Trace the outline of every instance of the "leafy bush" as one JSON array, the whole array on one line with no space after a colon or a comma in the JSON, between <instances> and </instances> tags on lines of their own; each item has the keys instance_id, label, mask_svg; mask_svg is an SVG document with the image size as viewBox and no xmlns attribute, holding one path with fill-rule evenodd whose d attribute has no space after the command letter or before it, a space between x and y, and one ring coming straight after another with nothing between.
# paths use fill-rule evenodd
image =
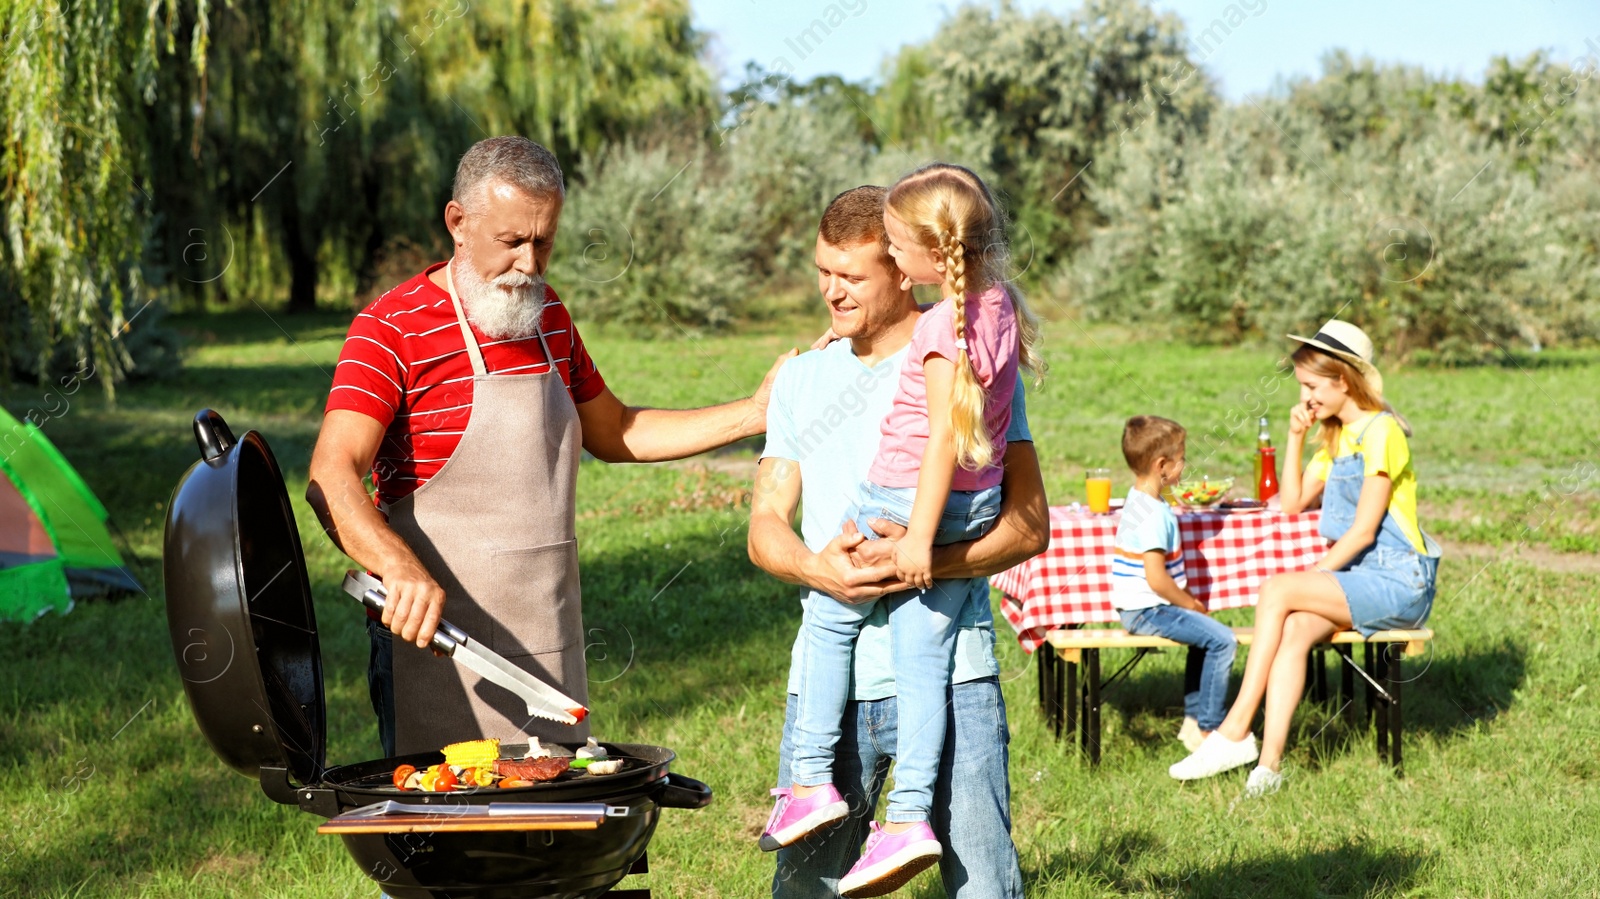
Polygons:
<instances>
[{"instance_id":1,"label":"leafy bush","mask_svg":"<svg viewBox=\"0 0 1600 899\"><path fill-rule=\"evenodd\" d=\"M828 201L840 191L866 183L887 183L911 165L905 154L879 153L861 141L850 110L835 102L750 101L710 141L666 141L649 147L628 143L611 147L586 169L585 185L573 187L564 213L551 275L579 319L645 330L725 326L744 317L757 305L758 294L809 284L817 223Z\"/></svg>"},{"instance_id":2,"label":"leafy bush","mask_svg":"<svg viewBox=\"0 0 1600 899\"><path fill-rule=\"evenodd\" d=\"M1010 200L1011 216L1049 264L1065 258L1081 243L1080 234L1099 221L1094 208L1085 202L1083 173L1101 165L1105 157L1132 135L1153 131L1175 136L1201 128L1217 102L1209 81L1187 54L1181 20L1138 0L1089 0L1066 16L1044 11L1025 13L1011 3L960 6L926 44L905 49L895 60L879 95L885 142L937 147L939 154L976 169Z\"/></svg>"},{"instance_id":3,"label":"leafy bush","mask_svg":"<svg viewBox=\"0 0 1600 899\"><path fill-rule=\"evenodd\" d=\"M719 325L728 322L753 281L747 261L753 254L755 244L748 229L756 214L737 197L728 196L708 174L707 151L702 147L674 148L665 144L648 149L626 144L609 149L599 158L587 186L570 193L553 261L552 280L566 295L576 318L624 326Z\"/></svg>"},{"instance_id":4,"label":"leafy bush","mask_svg":"<svg viewBox=\"0 0 1600 899\"><path fill-rule=\"evenodd\" d=\"M1106 220L1057 283L1085 313L1106 319L1163 323L1186 339L1223 343L1310 328L1335 315L1360 324L1394 357L1425 347L1449 357L1464 358L1600 337L1600 257L1594 240L1600 189L1595 182L1592 119L1573 111L1562 140L1545 149L1537 167L1527 147L1504 139L1517 131L1485 126L1474 103L1461 103L1461 86L1398 67L1380 68L1335 54L1321 79L1294 84L1286 96L1250 100L1218 111L1202 139L1178 143L1171 134L1154 129L1119 148L1091 180L1089 196ZM1594 115L1598 85L1573 103Z\"/></svg>"}]
</instances>

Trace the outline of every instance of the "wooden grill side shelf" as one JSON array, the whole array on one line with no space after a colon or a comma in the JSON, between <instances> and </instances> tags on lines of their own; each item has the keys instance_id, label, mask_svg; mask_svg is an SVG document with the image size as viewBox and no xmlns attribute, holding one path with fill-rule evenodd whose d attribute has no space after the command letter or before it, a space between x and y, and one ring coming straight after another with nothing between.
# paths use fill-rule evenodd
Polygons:
<instances>
[{"instance_id":1,"label":"wooden grill side shelf","mask_svg":"<svg viewBox=\"0 0 1600 899\"><path fill-rule=\"evenodd\" d=\"M1054 629L1045 635L1046 645L1037 650L1041 709L1059 740L1063 730L1072 735L1092 764L1099 764L1101 753L1101 692L1152 650L1186 646L1162 637L1133 635L1122 629ZM1321 702L1328 702L1326 670L1317 653L1331 648L1342 661L1340 691L1342 718L1348 726L1354 726L1354 676L1361 673L1365 684L1366 713L1362 724L1375 722L1377 755L1392 766L1397 777L1403 777L1402 739L1401 668L1402 658L1421 654L1434 636L1432 629L1378 631L1368 638L1353 630L1340 631L1316 646L1308 657L1307 689ZM1100 651L1107 649L1136 649L1134 658L1104 682L1100 676ZM1253 627L1232 628L1239 646L1249 646L1253 639ZM1354 643L1363 645L1363 664L1358 668L1349 649ZM1084 668L1079 685L1079 666Z\"/></svg>"},{"instance_id":2,"label":"wooden grill side shelf","mask_svg":"<svg viewBox=\"0 0 1600 899\"><path fill-rule=\"evenodd\" d=\"M593 830L601 826L598 817L529 815L484 816L477 815L446 818L439 815L387 815L389 816L353 819L335 818L319 826L317 833L322 834L388 833L433 833L511 831Z\"/></svg>"}]
</instances>

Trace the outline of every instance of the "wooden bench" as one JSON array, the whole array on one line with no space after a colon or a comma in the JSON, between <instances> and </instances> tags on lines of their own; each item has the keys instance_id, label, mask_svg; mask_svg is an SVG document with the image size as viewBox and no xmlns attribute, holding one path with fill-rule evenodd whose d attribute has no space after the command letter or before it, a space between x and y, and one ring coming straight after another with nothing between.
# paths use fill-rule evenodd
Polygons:
<instances>
[{"instance_id":1,"label":"wooden bench","mask_svg":"<svg viewBox=\"0 0 1600 899\"><path fill-rule=\"evenodd\" d=\"M1037 650L1041 708L1059 740L1063 730L1076 735L1081 748L1092 764L1099 764L1101 753L1101 709L1103 692L1154 649L1188 647L1166 638L1131 635L1124 629L1056 629L1046 633L1046 644ZM1326 668L1319 654L1330 647L1341 657L1340 713L1347 725L1354 726L1354 676L1359 673L1365 681L1365 725L1376 719L1376 747L1379 758L1391 764L1397 777L1403 776L1402 749L1401 661L1405 656L1420 654L1434 633L1428 629L1380 631L1367 638L1354 630L1339 631L1308 654L1307 690L1318 702L1328 702ZM1138 654L1104 682L1100 675L1100 651L1108 649L1135 649ZM1240 646L1251 645L1253 628L1232 628ZM1363 644L1363 663L1359 668L1352 658L1351 645ZM1382 660L1375 660L1374 646L1382 647ZM1080 687L1078 673L1080 664L1085 668Z\"/></svg>"}]
</instances>

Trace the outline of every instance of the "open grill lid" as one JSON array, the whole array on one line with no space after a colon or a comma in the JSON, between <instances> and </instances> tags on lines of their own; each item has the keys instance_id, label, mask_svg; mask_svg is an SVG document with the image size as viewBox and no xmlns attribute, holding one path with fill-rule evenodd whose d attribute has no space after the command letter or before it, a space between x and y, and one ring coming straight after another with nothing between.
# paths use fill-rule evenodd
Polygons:
<instances>
[{"instance_id":1,"label":"open grill lid","mask_svg":"<svg viewBox=\"0 0 1600 899\"><path fill-rule=\"evenodd\" d=\"M252 429L237 441L221 416L207 408L197 414L193 427L202 458L181 479L169 504L164 535L163 566L169 630L180 673L193 715L217 756L244 775L259 778L263 768L289 770L300 784L317 784L325 768L325 708L321 661L312 600L300 541L280 470L263 437Z\"/></svg>"}]
</instances>

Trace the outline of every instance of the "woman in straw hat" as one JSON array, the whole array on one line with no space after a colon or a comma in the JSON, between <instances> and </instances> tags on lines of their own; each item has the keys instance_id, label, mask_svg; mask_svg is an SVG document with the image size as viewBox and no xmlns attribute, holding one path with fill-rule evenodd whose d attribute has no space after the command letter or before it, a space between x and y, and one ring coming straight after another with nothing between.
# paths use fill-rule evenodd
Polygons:
<instances>
[{"instance_id":1,"label":"woman in straw hat","mask_svg":"<svg viewBox=\"0 0 1600 899\"><path fill-rule=\"evenodd\" d=\"M1282 783L1280 768L1290 721L1304 688L1305 660L1312 646L1338 631L1352 627L1364 633L1422 626L1432 609L1439 555L1438 547L1419 527L1416 508L1416 480L1408 445L1409 427L1384 399L1382 376L1373 363L1373 343L1359 327L1334 319L1313 337L1289 336L1300 345L1289 358L1301 388L1300 403L1292 409L1280 498L1284 512L1293 513L1321 504L1321 532L1331 543L1315 571L1275 575L1263 584L1256 609L1254 639L1236 700L1223 724L1190 756L1170 767L1170 775L1179 780L1201 779L1260 760L1245 786L1250 796L1274 792ZM1317 425L1319 448L1302 475L1298 468L1307 432ZM1264 698L1265 720L1259 753L1250 727Z\"/></svg>"}]
</instances>

